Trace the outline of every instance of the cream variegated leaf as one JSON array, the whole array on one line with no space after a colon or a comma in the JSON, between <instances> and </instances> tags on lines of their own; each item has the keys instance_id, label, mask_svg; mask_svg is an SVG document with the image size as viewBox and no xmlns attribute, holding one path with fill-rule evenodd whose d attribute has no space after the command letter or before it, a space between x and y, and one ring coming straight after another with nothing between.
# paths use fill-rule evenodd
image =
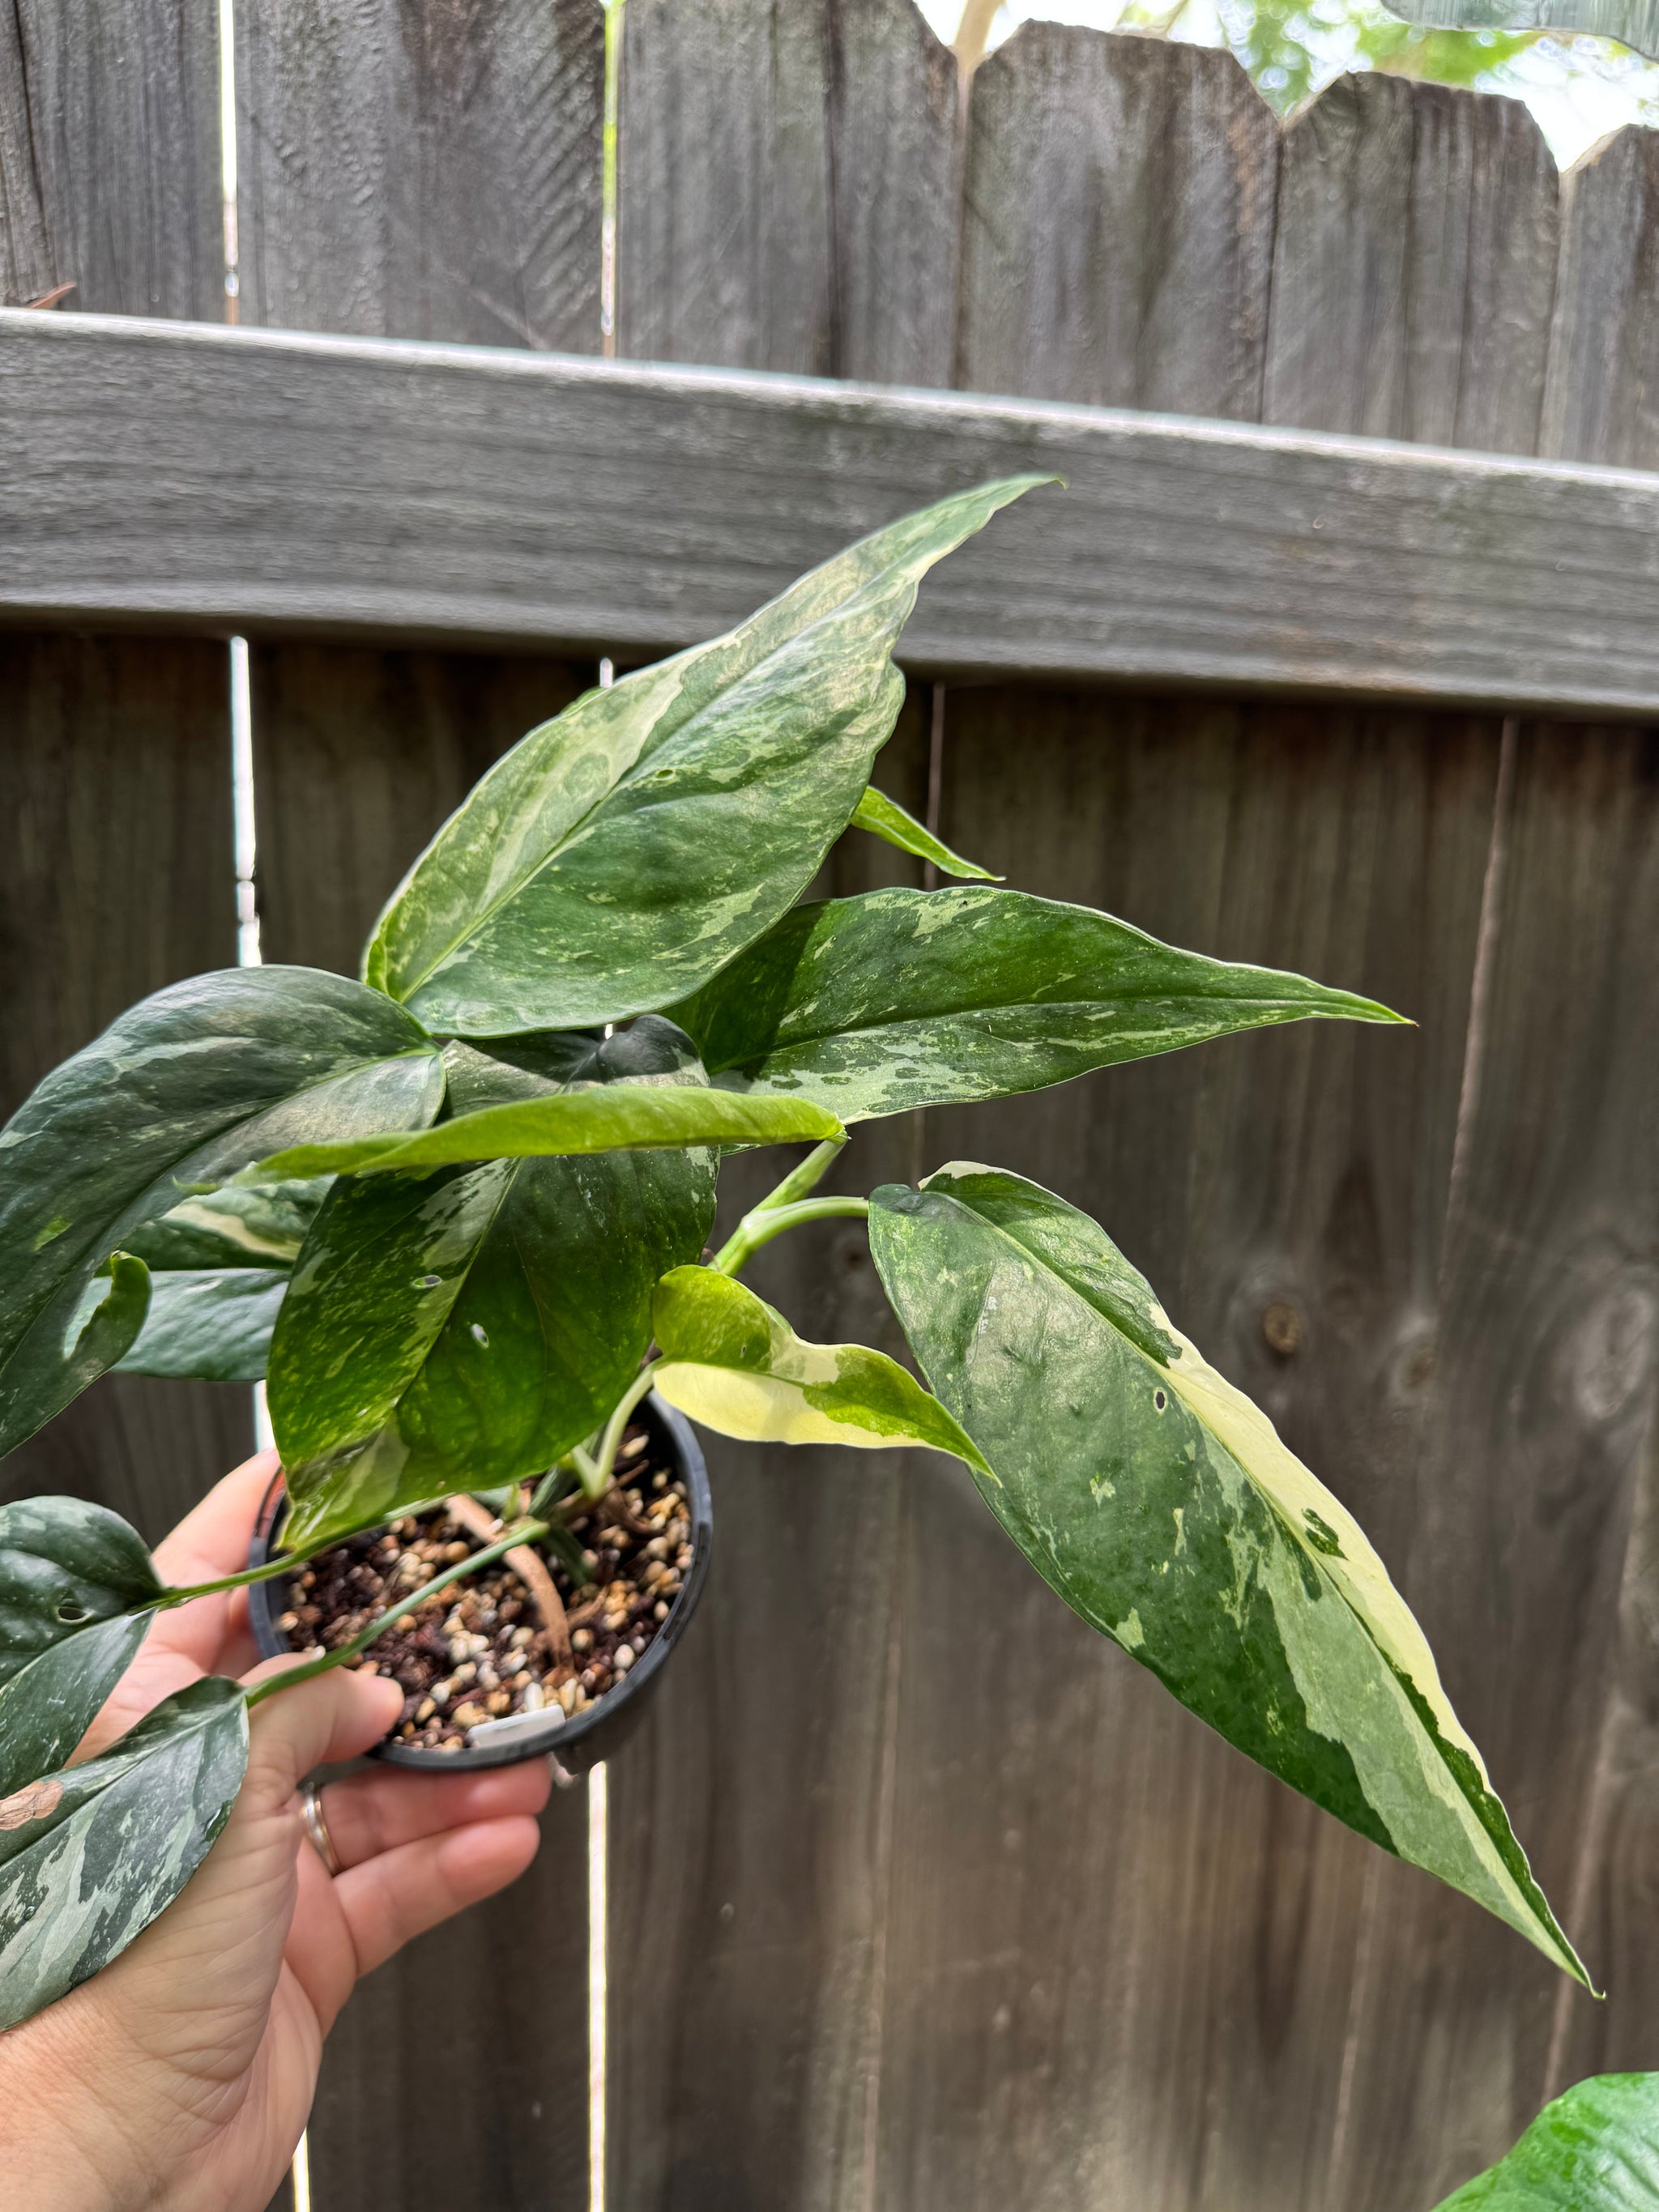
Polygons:
<instances>
[{"instance_id":1,"label":"cream variegated leaf","mask_svg":"<svg viewBox=\"0 0 1659 2212\"><path fill-rule=\"evenodd\" d=\"M1029 475L975 487L885 526L812 571L732 632L585 696L521 742L483 779L420 858L383 913L364 957L364 980L404 1003L431 1029L471 1036L616 1022L692 993L794 902L848 821L903 701L904 684L890 657L927 571L1020 494L1050 479Z\"/></svg>"},{"instance_id":2,"label":"cream variegated leaf","mask_svg":"<svg viewBox=\"0 0 1659 2212\"><path fill-rule=\"evenodd\" d=\"M919 1193L893 1185L872 1195L872 1253L925 1375L996 1471L981 1491L1018 1546L1072 1607L1155 1672L1179 1698L1243 1751L1355 1828L1477 1899L1579 1980L1588 1978L1534 1880L1476 1749L1448 1701L1427 1643L1357 1522L1283 1443L1264 1416L1210 1366L1170 1323L1146 1285L1091 1219L1039 1187L1005 1172L956 1164L931 1176Z\"/></svg>"},{"instance_id":3,"label":"cream variegated leaf","mask_svg":"<svg viewBox=\"0 0 1659 2212\"><path fill-rule=\"evenodd\" d=\"M876 1350L854 1345L821 1346L801 1340L781 1316L743 1285L712 1268L688 1265L672 1271L659 1282L653 1299L653 1326L664 1361L654 1375L658 1393L691 1418L722 1434L751 1441L851 1445L860 1449L921 1444L962 1458L991 1480L991 1471L950 1413L896 1362Z\"/></svg>"}]
</instances>

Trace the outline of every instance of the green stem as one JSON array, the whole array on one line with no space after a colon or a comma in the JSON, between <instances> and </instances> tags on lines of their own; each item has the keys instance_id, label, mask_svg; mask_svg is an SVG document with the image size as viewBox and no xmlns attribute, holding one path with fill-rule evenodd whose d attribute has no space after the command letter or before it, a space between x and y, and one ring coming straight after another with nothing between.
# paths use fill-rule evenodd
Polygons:
<instances>
[{"instance_id":1,"label":"green stem","mask_svg":"<svg viewBox=\"0 0 1659 2212\"><path fill-rule=\"evenodd\" d=\"M259 1565L217 1580L191 1586L167 1588L156 1603L156 1610L169 1609L198 1598L234 1590L288 1573L296 1565L334 1547L339 1539L329 1535L306 1550L283 1553Z\"/></svg>"},{"instance_id":2,"label":"green stem","mask_svg":"<svg viewBox=\"0 0 1659 2212\"><path fill-rule=\"evenodd\" d=\"M851 1196L818 1198L776 1206L769 1200L744 1216L735 1232L712 1262L715 1271L735 1277L757 1250L775 1237L807 1221L834 1218L868 1218L868 1200Z\"/></svg>"},{"instance_id":3,"label":"green stem","mask_svg":"<svg viewBox=\"0 0 1659 2212\"><path fill-rule=\"evenodd\" d=\"M656 1368L662 1363L658 1358L647 1363L619 1400L606 1425L597 1455L582 1473L583 1492L594 1504L603 1498L610 1486L616 1458L628 1419L653 1386Z\"/></svg>"},{"instance_id":4,"label":"green stem","mask_svg":"<svg viewBox=\"0 0 1659 2212\"><path fill-rule=\"evenodd\" d=\"M846 1134L821 1141L752 1212L759 1212L785 1207L808 1195L817 1186L849 1139Z\"/></svg>"},{"instance_id":5,"label":"green stem","mask_svg":"<svg viewBox=\"0 0 1659 2212\"><path fill-rule=\"evenodd\" d=\"M288 1689L357 1657L388 1628L455 1580L476 1573L520 1545L536 1542L549 1534L548 1523L533 1520L518 1522L493 1542L422 1584L374 1620L347 1644L315 1659L265 1680L248 1692L246 1698L250 1710L276 1692Z\"/></svg>"}]
</instances>

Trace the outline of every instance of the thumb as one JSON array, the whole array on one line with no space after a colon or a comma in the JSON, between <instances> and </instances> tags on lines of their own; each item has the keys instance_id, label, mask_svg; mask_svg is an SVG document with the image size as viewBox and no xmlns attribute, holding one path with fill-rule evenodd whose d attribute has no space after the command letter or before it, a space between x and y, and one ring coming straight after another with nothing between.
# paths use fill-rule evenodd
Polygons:
<instances>
[{"instance_id":1,"label":"thumb","mask_svg":"<svg viewBox=\"0 0 1659 2212\"><path fill-rule=\"evenodd\" d=\"M316 1766L355 1757L381 1739L398 1719L404 1695L396 1682L342 1666L263 1700L250 1715L250 1763L231 1824L250 1824L275 1811L285 1812L300 1782ZM295 1662L277 1659L258 1668L244 1679L250 1686L280 1678Z\"/></svg>"}]
</instances>

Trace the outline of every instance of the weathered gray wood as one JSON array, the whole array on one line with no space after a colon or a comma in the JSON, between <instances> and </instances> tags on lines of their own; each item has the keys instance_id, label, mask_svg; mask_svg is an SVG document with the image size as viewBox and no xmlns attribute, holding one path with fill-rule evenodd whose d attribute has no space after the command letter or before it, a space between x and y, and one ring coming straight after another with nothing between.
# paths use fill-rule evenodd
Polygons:
<instances>
[{"instance_id":1,"label":"weathered gray wood","mask_svg":"<svg viewBox=\"0 0 1659 2212\"><path fill-rule=\"evenodd\" d=\"M1557 170L1539 128L1522 104L1376 74L1340 78L1285 134L1281 158L1263 420L1494 451L1535 451L1555 276L1558 216Z\"/></svg>"},{"instance_id":2,"label":"weathered gray wood","mask_svg":"<svg viewBox=\"0 0 1659 2212\"><path fill-rule=\"evenodd\" d=\"M0 750L7 804L0 811L0 1117L10 1114L36 1082L134 1001L169 981L234 961L228 684L224 648L208 642L21 634L0 636ZM165 1533L214 1480L253 1449L251 1394L240 1388L107 1377L0 1468L4 1495L58 1490L94 1498L129 1516L152 1540Z\"/></svg>"},{"instance_id":3,"label":"weathered gray wood","mask_svg":"<svg viewBox=\"0 0 1659 2212\"><path fill-rule=\"evenodd\" d=\"M85 311L220 319L224 307L216 11L201 0L124 0L119 8L84 8L70 0L15 0L0 23L0 304L24 304L69 283L74 306Z\"/></svg>"},{"instance_id":4,"label":"weathered gray wood","mask_svg":"<svg viewBox=\"0 0 1659 2212\"><path fill-rule=\"evenodd\" d=\"M977 70L972 89L957 381L963 387L1255 421L1259 418L1273 246L1278 125L1231 52L1035 21L1024 27Z\"/></svg>"},{"instance_id":5,"label":"weathered gray wood","mask_svg":"<svg viewBox=\"0 0 1659 2212\"><path fill-rule=\"evenodd\" d=\"M599 351L604 23L597 0L283 0L236 10L242 319L295 328L595 352Z\"/></svg>"},{"instance_id":6,"label":"weathered gray wood","mask_svg":"<svg viewBox=\"0 0 1659 2212\"><path fill-rule=\"evenodd\" d=\"M705 1437L718 1516L714 1568L703 1608L641 1733L611 1764L610 2211L849 2212L865 2206L879 2069L897 1594L907 1482L905 1456L753 1447ZM769 1247L750 1272L756 1286L814 1340L859 1340L902 1352L856 1223L805 1231ZM877 763L880 785L919 817L926 811L929 688L914 689L897 732ZM860 1191L913 1171L915 1116L863 1130L827 1186ZM917 865L866 835L848 832L824 872L820 894L921 881ZM785 1171L777 1153L731 1160L721 1179L726 1226Z\"/></svg>"},{"instance_id":7,"label":"weathered gray wood","mask_svg":"<svg viewBox=\"0 0 1659 2212\"><path fill-rule=\"evenodd\" d=\"M1631 126L1593 150L1564 179L1560 263L1543 425L1542 450L1570 459L1590 459L1642 467L1659 465L1659 149L1650 132Z\"/></svg>"},{"instance_id":8,"label":"weathered gray wood","mask_svg":"<svg viewBox=\"0 0 1659 2212\"><path fill-rule=\"evenodd\" d=\"M267 960L301 962L355 975L363 945L382 904L434 831L492 763L530 729L558 712L593 680L593 668L530 656L513 659L298 644L256 646L252 659L262 945Z\"/></svg>"},{"instance_id":9,"label":"weathered gray wood","mask_svg":"<svg viewBox=\"0 0 1659 2212\"><path fill-rule=\"evenodd\" d=\"M0 312L0 479L15 487L0 550L0 613L14 620L104 618L526 641L646 653L719 631L854 536L952 486L1024 468L1060 471L1072 485L1024 501L943 568L925 590L904 649L912 667L1110 677L1650 713L1659 698L1659 642L1649 617L1659 567L1659 477L1042 404L878 391L786 378Z\"/></svg>"},{"instance_id":10,"label":"weathered gray wood","mask_svg":"<svg viewBox=\"0 0 1659 2212\"><path fill-rule=\"evenodd\" d=\"M617 351L623 356L919 383L949 382L961 173L956 64L908 0L633 0L624 16L619 146Z\"/></svg>"},{"instance_id":11,"label":"weathered gray wood","mask_svg":"<svg viewBox=\"0 0 1659 2212\"><path fill-rule=\"evenodd\" d=\"M544 1823L543 1850L531 1874L508 1894L426 1937L373 1978L349 2006L328 2044L310 2137L313 2202L319 2212L353 2212L374 2203L440 2201L453 2212L534 2205L538 2212L586 2212L587 2196L586 1790L557 1792ZM266 957L351 972L380 905L428 838L482 772L526 730L559 710L593 675L562 663L307 645L256 647L251 665L263 949Z\"/></svg>"},{"instance_id":12,"label":"weathered gray wood","mask_svg":"<svg viewBox=\"0 0 1659 2212\"><path fill-rule=\"evenodd\" d=\"M1008 1164L1097 1212L1195 1340L1267 1410L1405 1569L1425 1422L1424 1337L1440 1260L1498 750L1497 726L1474 719L1044 695L988 690L951 698L943 831L1025 887L1101 904L1178 943L1292 965L1379 994L1418 1019L1411 1034L1306 1029L1181 1054L998 1107L937 1115L925 1164L957 1155ZM1199 1729L1155 1683L1058 1606L949 1468L927 1471L908 1553L877 2201L916 2208L1152 2204L1164 2212L1328 2212L1335 2118L1391 2059L1368 2043L1345 2091L1346 2039L1365 1889L1382 1859ZM1467 1905L1451 1929L1459 1943L1486 1942L1481 1915Z\"/></svg>"}]
</instances>

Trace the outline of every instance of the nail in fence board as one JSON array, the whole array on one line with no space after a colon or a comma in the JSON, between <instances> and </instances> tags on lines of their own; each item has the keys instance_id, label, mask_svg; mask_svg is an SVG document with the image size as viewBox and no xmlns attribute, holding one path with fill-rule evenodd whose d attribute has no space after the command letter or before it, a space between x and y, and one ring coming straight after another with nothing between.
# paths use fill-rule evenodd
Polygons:
<instances>
[{"instance_id":1,"label":"nail in fence board","mask_svg":"<svg viewBox=\"0 0 1659 2212\"><path fill-rule=\"evenodd\" d=\"M973 82L956 382L969 388L1255 421L1259 418L1272 258L1279 127L1231 53L1032 21L981 64Z\"/></svg>"},{"instance_id":2,"label":"nail in fence board","mask_svg":"<svg viewBox=\"0 0 1659 2212\"><path fill-rule=\"evenodd\" d=\"M9 1117L38 1081L135 1001L176 980L234 963L228 696L224 647L204 641L15 633L0 635L0 750L7 800L0 823L0 1116ZM131 1518L153 1542L253 1446L251 1395L242 1387L107 1376L0 1468L0 1495L60 1491L93 1498Z\"/></svg>"},{"instance_id":3,"label":"nail in fence board","mask_svg":"<svg viewBox=\"0 0 1659 2212\"><path fill-rule=\"evenodd\" d=\"M862 2203L879 2071L897 1590L911 1455L757 1446L705 1435L717 1516L713 1571L703 1607L641 1730L611 1765L610 2212L821 2212ZM757 1255L746 1278L812 1341L864 1341L900 1356L902 1341L874 1279L861 1224L818 1224L781 1239ZM859 1191L913 1174L917 1116L863 1127L823 1188ZM930 690L914 687L896 733L876 764L879 785L920 817L926 812ZM917 865L862 832L848 832L824 870L819 896L921 882ZM787 1171L791 1154L774 1149L730 1159L723 1173L720 1236Z\"/></svg>"},{"instance_id":4,"label":"nail in fence board","mask_svg":"<svg viewBox=\"0 0 1659 2212\"><path fill-rule=\"evenodd\" d=\"M830 0L812 7L769 0L630 0L623 18L619 146L617 351L622 356L926 384L949 384L961 180L957 65L908 0Z\"/></svg>"},{"instance_id":5,"label":"nail in fence board","mask_svg":"<svg viewBox=\"0 0 1659 2212\"><path fill-rule=\"evenodd\" d=\"M242 319L285 327L584 351L599 350L604 21L599 0L246 0L236 9Z\"/></svg>"},{"instance_id":6,"label":"nail in fence board","mask_svg":"<svg viewBox=\"0 0 1659 2212\"><path fill-rule=\"evenodd\" d=\"M1558 213L1556 167L1537 125L1522 103L1373 74L1338 79L1283 137L1263 420L1492 451L1534 452L1554 289Z\"/></svg>"},{"instance_id":7,"label":"nail in fence board","mask_svg":"<svg viewBox=\"0 0 1659 2212\"><path fill-rule=\"evenodd\" d=\"M312 2193L317 2212L356 2212L370 2204L439 2199L453 2212L491 2212L533 2204L538 2212L585 2212L588 2203L586 2091L586 1791L581 1785L554 1795L534 1868L511 1892L421 1939L362 1987L328 2040L310 2133ZM252 668L264 957L356 974L359 951L385 899L434 830L482 772L525 731L558 711L591 680L592 671L550 661L282 644L254 648Z\"/></svg>"},{"instance_id":8,"label":"nail in fence board","mask_svg":"<svg viewBox=\"0 0 1659 2212\"><path fill-rule=\"evenodd\" d=\"M0 304L21 305L72 282L71 305L83 311L221 319L224 303L216 10L205 0L121 0L118 6L83 6L72 0L15 0L0 21Z\"/></svg>"},{"instance_id":9,"label":"nail in fence board","mask_svg":"<svg viewBox=\"0 0 1659 2212\"><path fill-rule=\"evenodd\" d=\"M1594 459L1644 468L1659 466L1659 141L1647 130L1626 128L1592 151L1564 179L1561 251L1541 450L1564 458Z\"/></svg>"}]
</instances>

